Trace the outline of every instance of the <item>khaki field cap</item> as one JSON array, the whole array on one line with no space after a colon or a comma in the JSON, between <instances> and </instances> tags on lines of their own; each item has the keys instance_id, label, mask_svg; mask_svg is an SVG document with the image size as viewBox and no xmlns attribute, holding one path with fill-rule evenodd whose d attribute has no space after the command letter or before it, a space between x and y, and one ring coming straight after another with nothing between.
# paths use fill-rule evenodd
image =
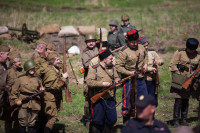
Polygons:
<instances>
[{"instance_id":1,"label":"khaki field cap","mask_svg":"<svg viewBox=\"0 0 200 133\"><path fill-rule=\"evenodd\" d=\"M96 38L95 35L91 34L87 34L85 38L85 42L91 40L95 40L96 42Z\"/></svg>"},{"instance_id":2,"label":"khaki field cap","mask_svg":"<svg viewBox=\"0 0 200 133\"><path fill-rule=\"evenodd\" d=\"M0 52L9 52L10 50L10 48L8 46L4 45L0 45Z\"/></svg>"},{"instance_id":3,"label":"khaki field cap","mask_svg":"<svg viewBox=\"0 0 200 133\"><path fill-rule=\"evenodd\" d=\"M47 57L47 58L49 61L57 57L59 57L59 54L55 52L51 52L53 53L49 53Z\"/></svg>"},{"instance_id":4,"label":"khaki field cap","mask_svg":"<svg viewBox=\"0 0 200 133\"><path fill-rule=\"evenodd\" d=\"M118 26L118 21L114 19L110 21L109 26Z\"/></svg>"},{"instance_id":5,"label":"khaki field cap","mask_svg":"<svg viewBox=\"0 0 200 133\"><path fill-rule=\"evenodd\" d=\"M20 60L21 58L21 57L20 53L16 51L13 51L9 53L9 57L11 65L13 62L16 62Z\"/></svg>"},{"instance_id":6,"label":"khaki field cap","mask_svg":"<svg viewBox=\"0 0 200 133\"><path fill-rule=\"evenodd\" d=\"M47 46L47 42L44 40L40 39L36 41L36 45L41 44L43 44Z\"/></svg>"},{"instance_id":7,"label":"khaki field cap","mask_svg":"<svg viewBox=\"0 0 200 133\"><path fill-rule=\"evenodd\" d=\"M129 20L130 19L128 15L127 14L123 14L121 17L121 20L124 21Z\"/></svg>"},{"instance_id":8,"label":"khaki field cap","mask_svg":"<svg viewBox=\"0 0 200 133\"><path fill-rule=\"evenodd\" d=\"M36 63L35 65L34 61L30 60L26 61L24 64L24 68L25 72L26 72L31 69L36 67Z\"/></svg>"},{"instance_id":9,"label":"khaki field cap","mask_svg":"<svg viewBox=\"0 0 200 133\"><path fill-rule=\"evenodd\" d=\"M49 43L46 48L52 51L56 51L55 45L51 43Z\"/></svg>"}]
</instances>

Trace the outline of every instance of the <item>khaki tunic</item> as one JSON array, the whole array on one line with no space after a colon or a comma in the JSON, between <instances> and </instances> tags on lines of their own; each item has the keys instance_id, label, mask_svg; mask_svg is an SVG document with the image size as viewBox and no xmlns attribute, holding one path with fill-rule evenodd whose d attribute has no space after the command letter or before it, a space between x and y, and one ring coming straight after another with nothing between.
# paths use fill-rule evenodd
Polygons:
<instances>
[{"instance_id":1,"label":"khaki tunic","mask_svg":"<svg viewBox=\"0 0 200 133\"><path fill-rule=\"evenodd\" d=\"M67 80L61 75L59 70L57 70L54 66L50 65L45 69L44 73L45 73L43 77L43 84L45 88L51 88L51 90L47 92L44 93L44 105L45 105L44 109L45 113L47 116L47 120L46 127L52 129L55 122L56 122L56 118L58 113L58 111L62 109L62 87L67 84Z\"/></svg>"},{"instance_id":2,"label":"khaki tunic","mask_svg":"<svg viewBox=\"0 0 200 133\"><path fill-rule=\"evenodd\" d=\"M142 71L143 66L148 63L148 56L147 52L143 46L144 45L138 44L138 47L134 49L128 48L130 47L125 46L120 50L118 55L116 59L116 64L115 66L117 70L120 74L125 75L125 76L130 75L130 71L132 70L135 71L136 69L136 61L137 63L139 52L140 54L139 59L138 70L141 71ZM140 73L138 76L140 78L144 77L144 75Z\"/></svg>"},{"instance_id":3,"label":"khaki tunic","mask_svg":"<svg viewBox=\"0 0 200 133\"><path fill-rule=\"evenodd\" d=\"M92 93L92 95L94 95L102 91L108 87L103 87L103 82L108 82L112 84L119 81L120 79L115 68L114 67L104 68L100 65L96 65L94 66L90 69L89 70L88 76L86 81L88 86L90 89ZM112 97L114 97L115 91L116 90L110 90L101 97L105 99Z\"/></svg>"},{"instance_id":4,"label":"khaki tunic","mask_svg":"<svg viewBox=\"0 0 200 133\"><path fill-rule=\"evenodd\" d=\"M171 61L169 68L172 73L175 73L180 74L187 77L188 76L190 75L192 71L196 70L199 64L200 60L200 54L199 54L196 52L191 54L191 53L186 52L186 49L179 49L181 50L177 50L174 55ZM191 94L191 90L189 91L184 90L184 89L179 90L175 88L172 88L171 86L170 92L170 96L174 97L175 98L189 98ZM189 69L187 70L189 71L185 70L182 72L179 71L177 67L177 64L180 64L185 66ZM191 87L190 89L192 89Z\"/></svg>"},{"instance_id":5,"label":"khaki tunic","mask_svg":"<svg viewBox=\"0 0 200 133\"><path fill-rule=\"evenodd\" d=\"M7 75L7 68L6 64L4 64L0 63L0 119L2 117L3 111L3 107L5 99L4 98L5 91L4 91L6 83Z\"/></svg>"},{"instance_id":6,"label":"khaki tunic","mask_svg":"<svg viewBox=\"0 0 200 133\"><path fill-rule=\"evenodd\" d=\"M148 51L148 63L147 72L145 74L145 80L152 81L153 79L153 70L154 66L152 65L154 65L154 61L157 60L158 61L158 65L160 66L163 65L163 61L155 51Z\"/></svg>"},{"instance_id":7,"label":"khaki tunic","mask_svg":"<svg viewBox=\"0 0 200 133\"><path fill-rule=\"evenodd\" d=\"M14 67L10 67L12 68L8 69L7 73L8 72L7 84L11 87L12 87L12 84L13 86L15 80L21 75L24 73L22 68L18 68L18 69Z\"/></svg>"},{"instance_id":8,"label":"khaki tunic","mask_svg":"<svg viewBox=\"0 0 200 133\"><path fill-rule=\"evenodd\" d=\"M36 69L35 75L37 76L41 76L39 77L43 76L45 68L46 69L48 65L48 63L45 56L46 55L40 54L36 51L35 51L32 56L31 58L35 63L36 64L35 71Z\"/></svg>"}]
</instances>

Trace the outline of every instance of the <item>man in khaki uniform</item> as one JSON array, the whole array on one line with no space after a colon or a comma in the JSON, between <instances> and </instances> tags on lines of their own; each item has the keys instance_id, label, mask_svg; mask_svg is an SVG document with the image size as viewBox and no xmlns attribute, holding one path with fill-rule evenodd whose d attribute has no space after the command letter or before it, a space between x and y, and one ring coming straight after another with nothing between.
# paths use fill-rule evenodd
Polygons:
<instances>
[{"instance_id":1,"label":"man in khaki uniform","mask_svg":"<svg viewBox=\"0 0 200 133\"><path fill-rule=\"evenodd\" d=\"M111 89L113 90L110 90L103 95L97 102L93 104L94 103L91 104L92 120L91 120L89 132L92 133L98 133L103 132L108 133L112 132L112 128L115 123L116 123L117 119L115 96L115 88ZM120 79L115 68L112 63L113 56L112 56L111 52L107 49L100 51L99 54L100 64L95 65L91 68L89 70L87 78L87 84L89 88L92 95L93 97L96 93L97 94L107 88L113 84L118 82Z\"/></svg>"},{"instance_id":2,"label":"man in khaki uniform","mask_svg":"<svg viewBox=\"0 0 200 133\"><path fill-rule=\"evenodd\" d=\"M56 120L57 114L58 114L58 110L60 110L61 104L62 104L60 99L62 98L62 87L66 85L67 85L67 80L68 76L67 72L61 74L59 67L60 65L60 59L59 55L55 52L49 53L47 58L49 62L49 66L45 69L44 74L42 81L45 88L51 88L51 90L47 92L44 93L44 110L47 121L46 126L44 130L45 133L50 133Z\"/></svg>"},{"instance_id":3,"label":"man in khaki uniform","mask_svg":"<svg viewBox=\"0 0 200 133\"><path fill-rule=\"evenodd\" d=\"M8 88L6 86L7 82L6 84L7 76L7 70L6 61L8 57L10 49L8 46L4 45L0 45L0 76L1 74L0 79L0 119L2 119L3 111L3 107L5 100L4 96L5 92Z\"/></svg>"},{"instance_id":4,"label":"man in khaki uniform","mask_svg":"<svg viewBox=\"0 0 200 133\"><path fill-rule=\"evenodd\" d=\"M158 70L158 66L159 66L163 65L163 61L156 52L155 50L149 49L149 42L146 36L143 36L139 38L139 43L143 45L145 48L148 54L148 65L147 70L145 74L145 81L147 88L148 94L153 95L156 100L157 105L158 105L158 101L157 96L158 91L156 87L160 86L156 83L157 77L156 77Z\"/></svg>"},{"instance_id":5,"label":"man in khaki uniform","mask_svg":"<svg viewBox=\"0 0 200 133\"><path fill-rule=\"evenodd\" d=\"M136 27L131 25L129 21L130 21L130 17L126 14L123 14L121 17L121 21L124 23L120 26L119 31L119 35L118 36L121 47L122 46L126 45L127 33L127 32L131 30L135 30L136 28Z\"/></svg>"},{"instance_id":6,"label":"man in khaki uniform","mask_svg":"<svg viewBox=\"0 0 200 133\"><path fill-rule=\"evenodd\" d=\"M43 74L44 69L46 68L48 64L46 60L47 54L46 52L47 42L41 39L36 41L36 46L35 51L32 56L31 59L35 62L36 66L36 74L35 72L36 76L40 76L40 78Z\"/></svg>"},{"instance_id":7,"label":"man in khaki uniform","mask_svg":"<svg viewBox=\"0 0 200 133\"><path fill-rule=\"evenodd\" d=\"M83 94L85 98L84 112L83 121L86 126L89 127L89 119L90 115L89 110L89 103L88 88L86 84L86 79L88 72L89 64L92 58L93 58L98 55L98 48L96 46L96 39L94 35L90 34L88 34L87 36L86 34L85 42L87 46L83 51L82 56L82 64L85 70L84 77L84 90Z\"/></svg>"},{"instance_id":8,"label":"man in khaki uniform","mask_svg":"<svg viewBox=\"0 0 200 133\"><path fill-rule=\"evenodd\" d=\"M138 44L139 35L137 30L130 30L127 34L127 40L128 38L127 45L128 46L125 46L120 50L116 59L116 65L115 65L118 72L121 74L122 78L124 78L131 75L132 76L133 76L138 73L138 74L136 77L136 84L137 94L138 98L139 96L148 94L146 84L145 85L144 73L146 72L147 68L148 60L148 56L147 52L144 47L140 44ZM130 119L130 113L131 107L130 98L132 87L133 78L127 80L122 84L123 86L123 90L122 99L123 97L122 104L122 111L123 121L124 123L128 120Z\"/></svg>"},{"instance_id":9,"label":"man in khaki uniform","mask_svg":"<svg viewBox=\"0 0 200 133\"><path fill-rule=\"evenodd\" d=\"M170 92L170 96L174 98L175 98L174 108L173 117L174 121L174 125L175 127L179 126L179 124L183 125L188 126L188 124L186 120L187 118L189 103L189 96L190 98L192 88L189 88L189 91L186 90L182 88L182 84L186 81L187 77L194 71L196 70L199 64L200 60L200 54L195 50L198 48L199 42L197 39L193 38L189 38L186 42L186 48L180 49L176 51L171 61L169 68L172 73L172 80ZM181 123L179 123L179 122L180 112L181 114Z\"/></svg>"},{"instance_id":10,"label":"man in khaki uniform","mask_svg":"<svg viewBox=\"0 0 200 133\"><path fill-rule=\"evenodd\" d=\"M21 66L22 61L20 53L16 51L11 51L9 55L10 67L7 72L8 73L7 80L7 85L9 86L9 90L7 90L8 97L9 95L10 97L11 90L15 80L21 75L23 74L23 68ZM9 97L8 99L7 97L6 116L5 125L5 129L6 133L17 132L18 130L18 123L19 125L17 117L18 113L18 110L15 109L15 110L8 109L10 105ZM14 120L14 124L12 127L12 123Z\"/></svg>"},{"instance_id":11,"label":"man in khaki uniform","mask_svg":"<svg viewBox=\"0 0 200 133\"><path fill-rule=\"evenodd\" d=\"M48 43L47 47L45 48L47 49L46 52L47 54L48 52L48 54L56 51L55 45L51 43Z\"/></svg>"},{"instance_id":12,"label":"man in khaki uniform","mask_svg":"<svg viewBox=\"0 0 200 133\"><path fill-rule=\"evenodd\" d=\"M11 97L11 106L16 105L20 106L19 110L18 119L20 127L19 133L24 133L28 130L29 133L34 133L35 131L35 124L37 120L38 116L38 113L41 108L40 103L40 97L38 96L25 103L22 103L22 99L39 92L39 90L43 90L40 86L39 82L37 77L34 77L35 69L35 63L31 60L29 60L24 63L24 69L26 73L20 76L15 81L12 87L11 94L10 99Z\"/></svg>"}]
</instances>

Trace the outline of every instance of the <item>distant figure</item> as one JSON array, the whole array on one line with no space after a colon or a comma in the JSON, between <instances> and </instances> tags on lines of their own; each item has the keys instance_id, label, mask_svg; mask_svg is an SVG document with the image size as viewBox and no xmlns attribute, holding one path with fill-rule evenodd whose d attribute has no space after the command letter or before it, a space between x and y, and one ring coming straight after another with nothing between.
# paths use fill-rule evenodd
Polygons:
<instances>
[{"instance_id":1,"label":"distant figure","mask_svg":"<svg viewBox=\"0 0 200 133\"><path fill-rule=\"evenodd\" d=\"M137 111L136 112L136 118L129 120L125 127L122 129L122 133L170 133L170 131L166 124L163 123L159 121L154 118L154 114L156 109L156 102L155 98L151 95L141 95L137 101L135 103Z\"/></svg>"}]
</instances>

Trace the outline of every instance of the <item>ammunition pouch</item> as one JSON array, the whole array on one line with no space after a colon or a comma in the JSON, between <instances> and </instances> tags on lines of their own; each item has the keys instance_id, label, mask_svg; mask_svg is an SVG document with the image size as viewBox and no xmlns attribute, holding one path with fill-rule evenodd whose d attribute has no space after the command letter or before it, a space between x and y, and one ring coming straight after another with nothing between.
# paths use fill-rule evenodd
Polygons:
<instances>
[{"instance_id":1,"label":"ammunition pouch","mask_svg":"<svg viewBox=\"0 0 200 133\"><path fill-rule=\"evenodd\" d=\"M172 73L172 81L171 86L174 88L181 90L182 88L182 84L184 84L187 79L187 77L183 75L175 73Z\"/></svg>"},{"instance_id":2,"label":"ammunition pouch","mask_svg":"<svg viewBox=\"0 0 200 133\"><path fill-rule=\"evenodd\" d=\"M189 68L183 65L179 64L177 64L177 67L181 73L182 72L187 71L188 73L189 69Z\"/></svg>"}]
</instances>

